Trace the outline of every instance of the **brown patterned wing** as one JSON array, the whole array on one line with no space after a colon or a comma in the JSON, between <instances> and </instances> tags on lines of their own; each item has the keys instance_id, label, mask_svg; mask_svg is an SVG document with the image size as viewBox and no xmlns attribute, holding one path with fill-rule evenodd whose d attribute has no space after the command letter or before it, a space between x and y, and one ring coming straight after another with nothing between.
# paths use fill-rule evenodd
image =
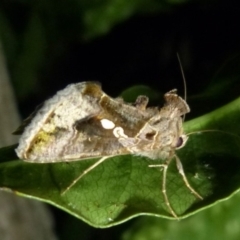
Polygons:
<instances>
[{"instance_id":1,"label":"brown patterned wing","mask_svg":"<svg viewBox=\"0 0 240 240\"><path fill-rule=\"evenodd\" d=\"M81 83L68 85L64 90L60 91L52 98L46 101L43 106L33 118L31 122L26 128L19 142L19 146L16 150L18 156L26 161L37 162L52 162L75 161L81 159L87 158L129 153L129 151L119 142L117 136L119 128L129 137L134 137L147 120L154 114L156 110L145 111L145 104L142 99L136 106L127 104L120 100L111 98L102 91L100 85L92 82L85 82ZM110 128L105 125L103 121L110 121L114 127Z\"/></svg>"}]
</instances>

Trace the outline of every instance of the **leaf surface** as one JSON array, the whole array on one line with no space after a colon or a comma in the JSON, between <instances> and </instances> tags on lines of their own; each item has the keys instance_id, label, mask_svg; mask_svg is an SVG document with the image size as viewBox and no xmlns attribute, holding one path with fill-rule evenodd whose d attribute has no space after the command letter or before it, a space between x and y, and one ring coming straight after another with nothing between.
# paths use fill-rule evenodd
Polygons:
<instances>
[{"instance_id":1,"label":"leaf surface","mask_svg":"<svg viewBox=\"0 0 240 240\"><path fill-rule=\"evenodd\" d=\"M34 164L18 160L14 153L15 146L0 149L1 162L0 167L0 185L2 189L13 191L17 194L47 202L64 210L95 227L107 227L118 224L139 215L150 215L168 218L172 218L167 209L161 192L162 172L160 168L148 168L149 164L161 163L161 160L155 161L142 157L129 155L110 158L83 177L68 191L64 194L61 193L86 169L96 161L95 159L68 163ZM215 204L222 199L226 199L240 188L240 130L239 126L240 118L240 97L227 105L201 117L192 120L185 123L185 129L187 133L196 132L189 135L189 139L185 147L178 151L177 154L181 160L187 177L193 188L203 196L204 200L198 200L186 187L177 169L173 158L168 170L167 179L167 192L171 205L179 216L183 218L203 209ZM201 132L201 130L217 129L221 131L211 131Z\"/></svg>"}]
</instances>

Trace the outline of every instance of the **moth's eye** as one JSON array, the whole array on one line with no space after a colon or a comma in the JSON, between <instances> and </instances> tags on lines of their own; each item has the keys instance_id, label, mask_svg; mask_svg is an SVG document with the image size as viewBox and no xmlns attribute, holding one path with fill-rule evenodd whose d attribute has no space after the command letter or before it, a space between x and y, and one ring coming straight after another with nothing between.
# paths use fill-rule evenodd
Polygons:
<instances>
[{"instance_id":1,"label":"moth's eye","mask_svg":"<svg viewBox=\"0 0 240 240\"><path fill-rule=\"evenodd\" d=\"M179 137L177 143L176 144L176 148L178 148L182 146L183 142L183 138L181 137Z\"/></svg>"}]
</instances>

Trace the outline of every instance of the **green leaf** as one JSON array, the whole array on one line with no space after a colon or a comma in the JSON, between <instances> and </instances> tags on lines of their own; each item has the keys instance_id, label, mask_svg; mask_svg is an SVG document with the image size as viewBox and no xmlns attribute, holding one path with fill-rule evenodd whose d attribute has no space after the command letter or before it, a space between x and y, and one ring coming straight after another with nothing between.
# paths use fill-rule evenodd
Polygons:
<instances>
[{"instance_id":1,"label":"green leaf","mask_svg":"<svg viewBox=\"0 0 240 240\"><path fill-rule=\"evenodd\" d=\"M240 192L239 192L227 201L223 201L221 202L213 208L210 208L190 218L184 220L180 223L177 221L168 221L164 219L155 218L151 217L146 217L140 218L126 231L122 235L122 240L147 240L170 239L176 239L176 235L178 240L195 239L193 240L214 239L225 239L238 240L240 233L239 223L240 207L239 203L240 199Z\"/></svg>"},{"instance_id":2,"label":"green leaf","mask_svg":"<svg viewBox=\"0 0 240 240\"><path fill-rule=\"evenodd\" d=\"M147 1L139 0L135 1L121 0L116 0L112 1L107 0L103 1L79 1L79 8L84 9L82 17L83 24L85 28L85 38L91 38L95 37L99 35L106 34L114 26L128 19L132 16L138 14L151 14L156 13L159 11L165 11L169 10L173 6L185 2L185 0L176 2L172 1L151 1L153 0Z\"/></svg>"},{"instance_id":3,"label":"green leaf","mask_svg":"<svg viewBox=\"0 0 240 240\"><path fill-rule=\"evenodd\" d=\"M138 156L118 156L107 160L83 177L68 191L64 194L61 193L86 169L94 163L95 159L68 163L34 164L18 160L13 154L14 147L0 149L0 155L3 161L0 165L0 185L3 189L12 191L17 194L47 202L68 212L95 227L107 227L118 224L139 215L150 215L168 218L172 218L167 209L161 192L162 172L160 168L148 168L149 164L161 163L161 161L154 161ZM171 204L177 214L183 218L215 204L220 200L225 199L238 190L240 181L240 140L239 115L240 97L229 104L211 113L185 123L186 132L195 132L195 134L190 134L189 139L185 147L178 151L177 154L181 160L187 177L192 187L202 195L204 200L197 200L186 187L177 169L173 160L168 170L167 181L167 193ZM198 132L205 129L220 129L221 131Z\"/></svg>"},{"instance_id":4,"label":"green leaf","mask_svg":"<svg viewBox=\"0 0 240 240\"><path fill-rule=\"evenodd\" d=\"M159 92L153 89L148 86L142 85L135 85L123 91L120 95L125 101L130 102L135 102L135 101L139 95L145 95L149 97L149 100L153 102L153 101L156 102L163 99L162 97L164 97Z\"/></svg>"}]
</instances>

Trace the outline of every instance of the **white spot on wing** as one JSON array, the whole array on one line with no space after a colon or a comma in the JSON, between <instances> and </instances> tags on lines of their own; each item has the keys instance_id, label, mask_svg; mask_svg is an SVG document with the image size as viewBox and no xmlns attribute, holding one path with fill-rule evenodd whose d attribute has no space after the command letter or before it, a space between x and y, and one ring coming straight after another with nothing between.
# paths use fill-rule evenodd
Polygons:
<instances>
[{"instance_id":1,"label":"white spot on wing","mask_svg":"<svg viewBox=\"0 0 240 240\"><path fill-rule=\"evenodd\" d=\"M116 127L113 131L114 136L117 138L123 137L124 138L128 138L128 137L124 132L123 128L119 127Z\"/></svg>"},{"instance_id":2,"label":"white spot on wing","mask_svg":"<svg viewBox=\"0 0 240 240\"><path fill-rule=\"evenodd\" d=\"M115 124L111 121L107 119L101 119L101 123L103 128L106 129L113 129L115 126Z\"/></svg>"}]
</instances>

